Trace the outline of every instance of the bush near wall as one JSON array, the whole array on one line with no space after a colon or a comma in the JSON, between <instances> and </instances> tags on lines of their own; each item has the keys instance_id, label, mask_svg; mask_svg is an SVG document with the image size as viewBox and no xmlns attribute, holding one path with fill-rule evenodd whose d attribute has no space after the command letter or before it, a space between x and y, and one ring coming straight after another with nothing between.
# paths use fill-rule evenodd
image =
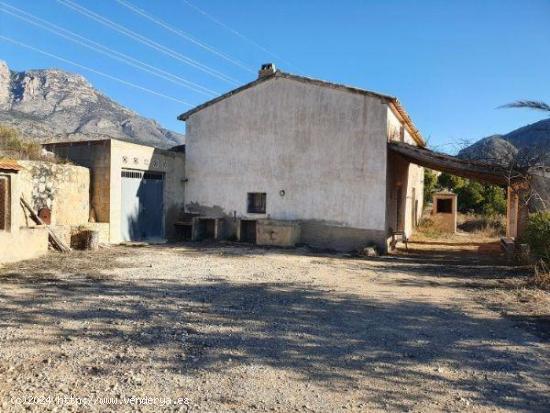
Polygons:
<instances>
[{"instance_id":1,"label":"bush near wall","mask_svg":"<svg viewBox=\"0 0 550 413\"><path fill-rule=\"evenodd\" d=\"M524 240L529 246L531 253L536 259L545 261L546 263L550 263L550 211L542 211L530 215L524 236Z\"/></svg>"}]
</instances>

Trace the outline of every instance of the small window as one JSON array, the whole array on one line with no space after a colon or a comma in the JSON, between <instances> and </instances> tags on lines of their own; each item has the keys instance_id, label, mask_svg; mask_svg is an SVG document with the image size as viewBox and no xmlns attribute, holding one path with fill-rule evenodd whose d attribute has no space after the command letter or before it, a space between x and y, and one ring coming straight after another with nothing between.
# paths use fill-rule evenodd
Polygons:
<instances>
[{"instance_id":1,"label":"small window","mask_svg":"<svg viewBox=\"0 0 550 413\"><path fill-rule=\"evenodd\" d=\"M250 213L262 213L262 214L266 212L266 193L248 193L247 200L248 201L247 206L247 212Z\"/></svg>"},{"instance_id":2,"label":"small window","mask_svg":"<svg viewBox=\"0 0 550 413\"><path fill-rule=\"evenodd\" d=\"M452 213L452 206L453 200L451 199L437 199L437 213Z\"/></svg>"},{"instance_id":3,"label":"small window","mask_svg":"<svg viewBox=\"0 0 550 413\"><path fill-rule=\"evenodd\" d=\"M9 182L8 177L0 177L0 231L5 231L9 230L10 222L10 201Z\"/></svg>"}]
</instances>

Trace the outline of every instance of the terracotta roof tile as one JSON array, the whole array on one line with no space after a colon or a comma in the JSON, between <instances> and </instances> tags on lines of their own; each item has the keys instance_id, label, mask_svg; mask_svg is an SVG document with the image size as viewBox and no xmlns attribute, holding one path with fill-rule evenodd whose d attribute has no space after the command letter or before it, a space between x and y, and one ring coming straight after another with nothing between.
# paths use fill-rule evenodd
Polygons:
<instances>
[{"instance_id":1,"label":"terracotta roof tile","mask_svg":"<svg viewBox=\"0 0 550 413\"><path fill-rule=\"evenodd\" d=\"M23 169L22 168L19 164L18 164L16 160L11 159L7 159L3 158L5 159L0 159L0 170L18 171Z\"/></svg>"}]
</instances>

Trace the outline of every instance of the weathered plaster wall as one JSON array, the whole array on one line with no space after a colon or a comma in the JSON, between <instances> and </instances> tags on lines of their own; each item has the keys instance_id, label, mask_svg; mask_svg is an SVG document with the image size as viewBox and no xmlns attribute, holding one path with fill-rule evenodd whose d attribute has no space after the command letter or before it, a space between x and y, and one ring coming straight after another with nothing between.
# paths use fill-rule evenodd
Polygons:
<instances>
[{"instance_id":1,"label":"weathered plaster wall","mask_svg":"<svg viewBox=\"0 0 550 413\"><path fill-rule=\"evenodd\" d=\"M159 200L159 205L164 204L165 228L165 234L168 239L174 238L174 225L184 208L185 154L156 149L152 147L114 140L112 140L53 144L47 145L47 149L52 151L62 158L66 158L79 165L87 166L91 172L91 194L93 210L91 214L91 220L101 223L109 223L108 234L109 242L116 243L121 241L121 175L122 169L126 169L161 172L165 174L164 187L164 200ZM100 230L106 231L103 225Z\"/></svg>"},{"instance_id":2,"label":"weathered plaster wall","mask_svg":"<svg viewBox=\"0 0 550 413\"><path fill-rule=\"evenodd\" d=\"M39 161L18 161L24 169L19 174L23 194L36 212L45 207L51 209L51 225L80 225L88 222L90 210L90 175L88 169L80 166Z\"/></svg>"},{"instance_id":3,"label":"weathered plaster wall","mask_svg":"<svg viewBox=\"0 0 550 413\"><path fill-rule=\"evenodd\" d=\"M121 170L126 169L160 172L164 173L164 200L159 200L159 206L162 202L164 209L165 236L172 240L175 236L174 224L183 212L184 206L185 155L181 153L158 149L151 147L115 140L111 140L111 149L110 198L111 203L110 216L110 239L112 243L121 242L121 184Z\"/></svg>"},{"instance_id":4,"label":"weathered plaster wall","mask_svg":"<svg viewBox=\"0 0 550 413\"><path fill-rule=\"evenodd\" d=\"M396 155L390 155L388 163L388 180L387 197L388 201L387 220L388 229L396 231L404 231L408 238L413 233L417 224L421 218L424 205L423 193L424 183L424 168L411 163ZM388 137L389 141L394 140L401 141L416 146L417 144L402 123L388 107L387 113ZM398 203L397 200L398 193L397 186L401 185L401 208L399 212L397 210ZM398 213L400 214L400 223L397 219Z\"/></svg>"},{"instance_id":5,"label":"weathered plaster wall","mask_svg":"<svg viewBox=\"0 0 550 413\"><path fill-rule=\"evenodd\" d=\"M405 216L405 230L407 235L410 236L415 230L421 218L424 204L423 194L424 188L424 168L415 164L409 163L408 168L408 177L407 194Z\"/></svg>"},{"instance_id":6,"label":"weathered plaster wall","mask_svg":"<svg viewBox=\"0 0 550 413\"><path fill-rule=\"evenodd\" d=\"M48 251L48 234L45 227L24 227L11 233L0 231L0 259L0 264L35 258L45 255ZM4 247L9 245L9 249Z\"/></svg>"},{"instance_id":7,"label":"weathered plaster wall","mask_svg":"<svg viewBox=\"0 0 550 413\"><path fill-rule=\"evenodd\" d=\"M327 244L340 237L348 237L352 244L360 245L372 241L383 243L386 226L386 150L387 108L381 99L276 77L194 114L187 120L186 137L186 169L189 180L186 186L186 201L188 210L214 216L261 218L304 221L301 241L316 244ZM267 214L247 214L247 192L267 192Z\"/></svg>"},{"instance_id":8,"label":"weathered plaster wall","mask_svg":"<svg viewBox=\"0 0 550 413\"><path fill-rule=\"evenodd\" d=\"M8 177L10 189L10 224L8 230L4 231L0 231L0 264L38 257L47 253L48 247L48 233L44 227L37 226L30 220L20 204L20 199L23 187L22 182L22 178L19 174L13 173L6 173L0 172L0 175Z\"/></svg>"},{"instance_id":9,"label":"weathered plaster wall","mask_svg":"<svg viewBox=\"0 0 550 413\"><path fill-rule=\"evenodd\" d=\"M111 140L98 141L63 143L49 144L44 146L49 150L53 152L60 158L69 160L75 164L88 168L90 171L90 221L108 223L110 215L110 186L109 182L110 178L111 156Z\"/></svg>"},{"instance_id":10,"label":"weathered plaster wall","mask_svg":"<svg viewBox=\"0 0 550 413\"><path fill-rule=\"evenodd\" d=\"M457 229L457 194L446 195L448 194L435 193L433 196L432 211L431 219L432 219L435 227L444 232L455 233ZM452 204L452 212L448 213L442 213L437 210L437 199L451 200Z\"/></svg>"}]
</instances>

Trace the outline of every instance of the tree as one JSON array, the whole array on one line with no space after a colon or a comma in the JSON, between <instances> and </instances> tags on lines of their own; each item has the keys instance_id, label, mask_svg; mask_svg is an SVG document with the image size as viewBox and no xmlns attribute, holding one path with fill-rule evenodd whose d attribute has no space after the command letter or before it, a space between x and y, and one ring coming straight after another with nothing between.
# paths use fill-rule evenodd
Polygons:
<instances>
[{"instance_id":1,"label":"tree","mask_svg":"<svg viewBox=\"0 0 550 413\"><path fill-rule=\"evenodd\" d=\"M442 173L438 179L438 187L448 189L456 193L458 197L458 210L461 212L473 212L488 215L505 214L506 207L505 190L498 186L486 184L482 184L478 182L446 173Z\"/></svg>"},{"instance_id":2,"label":"tree","mask_svg":"<svg viewBox=\"0 0 550 413\"><path fill-rule=\"evenodd\" d=\"M505 192L503 188L497 186L491 185L485 185L483 191L484 202L482 206L482 212L484 215L488 215L492 216L497 215L502 215L506 213L506 209L507 205L506 201Z\"/></svg>"},{"instance_id":3,"label":"tree","mask_svg":"<svg viewBox=\"0 0 550 413\"><path fill-rule=\"evenodd\" d=\"M424 168L424 200L427 202L431 200L433 194L437 189L437 176L432 170L428 168Z\"/></svg>"}]
</instances>

